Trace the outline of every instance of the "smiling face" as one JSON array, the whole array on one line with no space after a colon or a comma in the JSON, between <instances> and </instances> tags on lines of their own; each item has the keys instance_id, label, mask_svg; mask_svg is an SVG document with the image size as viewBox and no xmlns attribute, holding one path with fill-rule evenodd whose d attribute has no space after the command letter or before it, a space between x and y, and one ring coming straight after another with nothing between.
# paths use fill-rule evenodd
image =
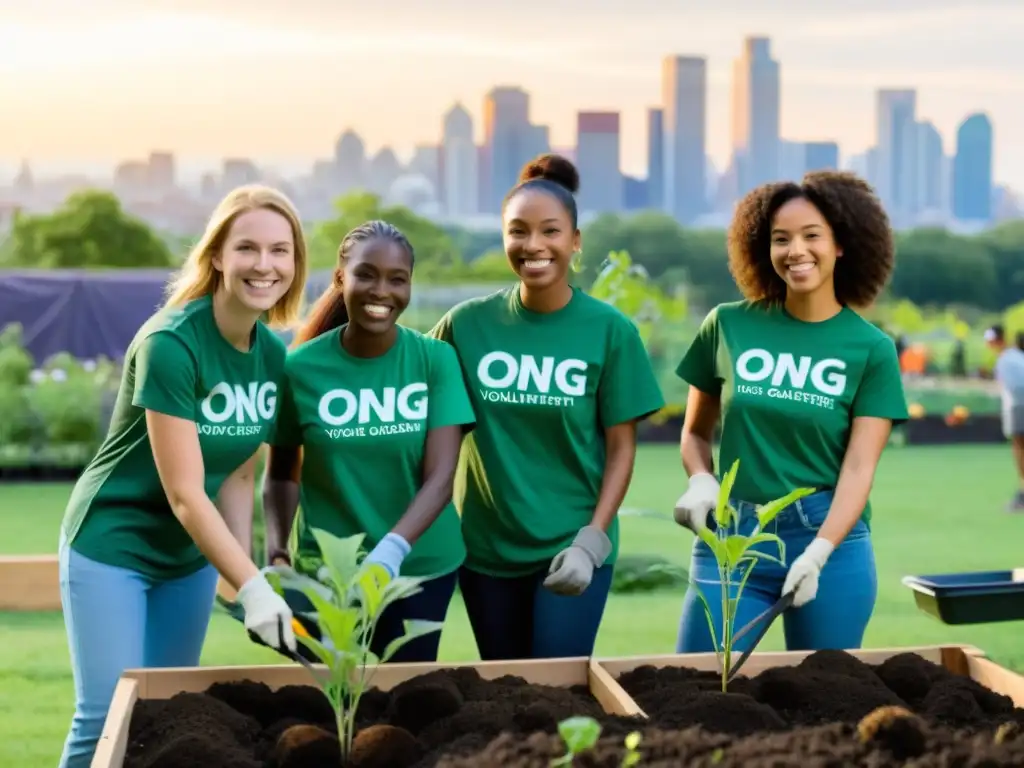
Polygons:
<instances>
[{"instance_id":1,"label":"smiling face","mask_svg":"<svg viewBox=\"0 0 1024 768\"><path fill-rule=\"evenodd\" d=\"M389 239L376 238L357 243L353 246L346 259L342 279L344 301L349 314L349 321L361 330L373 334L385 333L391 330L411 300L412 260L408 251L401 244Z\"/></svg>"},{"instance_id":2,"label":"smiling face","mask_svg":"<svg viewBox=\"0 0 1024 768\"><path fill-rule=\"evenodd\" d=\"M503 240L507 257L512 268L529 290L539 291L566 281L573 254L580 248L580 233L572 224L568 210L553 196L539 189L525 189L515 194L508 202L505 210Z\"/></svg>"},{"instance_id":3,"label":"smiling face","mask_svg":"<svg viewBox=\"0 0 1024 768\"><path fill-rule=\"evenodd\" d=\"M258 208L238 215L232 223L220 251L213 257L212 264L222 277L220 290L227 292L233 302L257 314L267 312L286 294L292 284L295 273L295 247L293 230L287 218L270 209Z\"/></svg>"},{"instance_id":4,"label":"smiling face","mask_svg":"<svg viewBox=\"0 0 1024 768\"><path fill-rule=\"evenodd\" d=\"M782 205L776 213L772 222L770 255L773 268L785 283L789 292L795 294L811 294L823 289L834 292L834 272L837 259L842 256L841 250L837 247L832 229L820 211L807 198L795 198Z\"/></svg>"}]
</instances>

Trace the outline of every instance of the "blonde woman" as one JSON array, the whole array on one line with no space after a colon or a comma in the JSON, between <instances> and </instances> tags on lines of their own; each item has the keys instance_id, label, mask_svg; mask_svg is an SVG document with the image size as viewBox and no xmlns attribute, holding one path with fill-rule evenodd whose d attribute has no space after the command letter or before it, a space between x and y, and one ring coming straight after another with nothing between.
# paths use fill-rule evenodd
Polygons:
<instances>
[{"instance_id":1,"label":"blonde woman","mask_svg":"<svg viewBox=\"0 0 1024 768\"><path fill-rule=\"evenodd\" d=\"M60 764L61 768L83 768L90 764L117 680L124 669L198 665L219 575L238 593L247 627L270 646L295 650L289 607L271 588L225 521L237 530L253 515L254 463L261 444L271 442L286 348L268 327L293 323L300 311L307 271L306 248L296 210L286 197L264 186L245 186L232 191L214 211L204 235L169 288L166 304L141 328L126 351L123 376L108 435L73 490L62 525L59 550L61 591L75 683L76 709Z\"/></svg>"}]
</instances>

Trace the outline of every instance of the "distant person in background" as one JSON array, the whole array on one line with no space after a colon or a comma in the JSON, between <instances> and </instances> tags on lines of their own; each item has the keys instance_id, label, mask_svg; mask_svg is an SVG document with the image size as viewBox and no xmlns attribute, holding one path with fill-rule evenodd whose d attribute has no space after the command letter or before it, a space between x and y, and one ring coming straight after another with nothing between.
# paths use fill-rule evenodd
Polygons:
<instances>
[{"instance_id":1,"label":"distant person in background","mask_svg":"<svg viewBox=\"0 0 1024 768\"><path fill-rule=\"evenodd\" d=\"M665 405L645 347L634 323L617 309L570 284L572 263L581 246L576 197L580 177L571 161L556 155L544 155L528 163L502 205L503 247L518 281L510 288L457 305L441 319L431 334L450 343L458 354L477 417L477 426L465 441L456 496L468 555L460 574L461 591L482 660L591 656L612 582L619 537L618 511L629 485L636 457L637 423Z\"/></svg>"},{"instance_id":2,"label":"distant person in background","mask_svg":"<svg viewBox=\"0 0 1024 768\"><path fill-rule=\"evenodd\" d=\"M950 364L950 372L952 376L963 378L967 377L966 348L964 339L958 338L954 343L951 355Z\"/></svg>"},{"instance_id":3,"label":"distant person in background","mask_svg":"<svg viewBox=\"0 0 1024 768\"><path fill-rule=\"evenodd\" d=\"M390 604L380 617L369 647L379 657L391 642L404 635L407 620L444 621L465 555L458 514L452 503L453 483L463 435L475 421L456 353L450 345L397 324L412 298L413 246L401 231L384 221L371 221L352 230L342 240L332 282L313 308L287 357L276 435L270 453L263 491L269 561L291 563L303 574L316 578L324 560L312 530L321 529L341 538L364 533L369 562L379 564L392 575L425 578L420 592ZM436 661L441 634L433 632L408 642L390 660L397 662ZM300 505L294 554L285 550ZM314 612L315 606L293 606L297 613Z\"/></svg>"},{"instance_id":4,"label":"distant person in background","mask_svg":"<svg viewBox=\"0 0 1024 768\"><path fill-rule=\"evenodd\" d=\"M997 353L993 374L1000 387L1002 404L1001 410L1003 433L1010 440L1017 471L1019 487L1007 506L1009 512L1024 512L1024 351L1019 347L1021 339L1018 335L1018 346L1012 347L1007 344L1004 326L996 324L985 331L984 338L989 347Z\"/></svg>"},{"instance_id":5,"label":"distant person in background","mask_svg":"<svg viewBox=\"0 0 1024 768\"><path fill-rule=\"evenodd\" d=\"M743 626L788 594L794 598L783 619L788 650L859 649L875 604L878 583L871 536L869 496L876 468L894 425L909 418L894 341L852 309L871 305L886 284L894 265L894 240L887 216L869 185L850 173L824 171L807 174L801 183L768 184L750 192L739 204L728 234L729 266L744 300L720 305L709 313L676 371L690 386L681 439L681 457L690 484L675 506L676 521L696 532L714 524L709 517L718 499L720 483L711 455L715 425L721 420L720 474L741 460L731 499L742 533L749 536L757 523L757 506L804 487L818 490L784 509L767 528L785 543L785 565L762 560L753 568L737 607L736 627ZM715 556L699 538L694 544L690 573L707 602L718 633L722 625L722 585ZM677 646L680 653L717 650L696 588L685 595ZM742 651L757 633L750 633L737 644ZM756 548L777 557L778 549L762 544Z\"/></svg>"},{"instance_id":6,"label":"distant person in background","mask_svg":"<svg viewBox=\"0 0 1024 768\"><path fill-rule=\"evenodd\" d=\"M125 669L198 666L211 612L219 573L238 594L247 627L271 647L295 649L290 609L271 587L225 520L242 532L253 516L256 453L264 442L270 442L286 350L268 326L294 323L302 305L306 272L306 248L298 215L284 195L263 186L247 186L232 191L214 211L203 236L170 286L166 305L141 327L126 352L122 380L107 436L74 487L60 531L59 556L61 594L75 685L76 709L60 763L61 768L85 768L91 762L118 679Z\"/></svg>"}]
</instances>

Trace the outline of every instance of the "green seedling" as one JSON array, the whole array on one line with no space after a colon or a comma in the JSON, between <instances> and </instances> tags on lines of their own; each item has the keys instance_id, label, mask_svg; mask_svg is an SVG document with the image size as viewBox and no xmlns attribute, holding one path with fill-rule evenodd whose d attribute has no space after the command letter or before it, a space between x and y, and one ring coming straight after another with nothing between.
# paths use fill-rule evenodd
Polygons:
<instances>
[{"instance_id":1,"label":"green seedling","mask_svg":"<svg viewBox=\"0 0 1024 768\"><path fill-rule=\"evenodd\" d=\"M722 691L726 693L731 666L737 606L750 574L760 559L785 566L785 544L779 537L763 530L780 512L798 500L815 492L813 488L801 488L757 508L757 526L748 536L739 532L739 515L729 501L740 463L738 458L722 479L717 505L714 513L715 531L704 527L697 534L715 556L722 589L721 605L722 627L716 627L710 605L691 575L690 584L700 598L714 640L721 673ZM778 556L754 548L760 545L770 545L778 549Z\"/></svg>"},{"instance_id":2,"label":"green seedling","mask_svg":"<svg viewBox=\"0 0 1024 768\"><path fill-rule=\"evenodd\" d=\"M322 554L325 574L321 580L309 578L288 567L276 566L267 570L267 579L280 594L285 588L297 589L307 596L313 605L322 640L300 635L295 639L315 654L325 668L309 667L334 710L341 749L341 764L347 764L354 740L358 703L369 685L373 666L388 661L402 646L414 639L442 629L441 622L406 620L404 635L390 642L379 658L369 649L379 618L390 605L421 591L422 578L399 577L392 579L386 569L376 564L364 564L363 534L341 539L317 528L313 534Z\"/></svg>"},{"instance_id":3,"label":"green seedling","mask_svg":"<svg viewBox=\"0 0 1024 768\"><path fill-rule=\"evenodd\" d=\"M624 745L626 752L623 760L621 764L622 768L634 768L640 761L642 756L638 749L642 738L640 731L634 731L625 736Z\"/></svg>"},{"instance_id":4,"label":"green seedling","mask_svg":"<svg viewBox=\"0 0 1024 768\"><path fill-rule=\"evenodd\" d=\"M590 717L579 716L566 719L559 723L558 730L567 750L565 755L552 761L551 766L571 766L575 757L595 745L600 737L602 728L597 721Z\"/></svg>"}]
</instances>

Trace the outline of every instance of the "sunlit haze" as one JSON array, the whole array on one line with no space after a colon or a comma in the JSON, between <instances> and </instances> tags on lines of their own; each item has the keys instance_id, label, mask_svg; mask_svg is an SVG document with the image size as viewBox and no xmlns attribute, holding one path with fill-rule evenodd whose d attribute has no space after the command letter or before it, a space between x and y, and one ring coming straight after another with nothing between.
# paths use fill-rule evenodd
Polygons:
<instances>
[{"instance_id":1,"label":"sunlit haze","mask_svg":"<svg viewBox=\"0 0 1024 768\"><path fill-rule=\"evenodd\" d=\"M951 153L957 123L972 111L987 111L995 125L995 181L1024 189L1024 2L1012 0L967 3L950 0L867 1L823 0L676 2L665 0L526 0L484 4L462 0L355 2L348 0L239 1L229 0L34 0L3 4L0 19L0 181L25 157L39 170L108 170L118 159L164 148L176 152L186 173L227 156L248 156L286 169L330 154L340 131L352 127L365 138L370 151L388 143L406 158L415 144L439 140L442 113L458 99L473 113L479 133L482 97L493 85L520 85L532 94L532 120L550 125L553 147L574 144L577 109L621 109L623 124L623 171L644 174L646 162L645 109L660 102L660 58L672 54L708 56L708 150L717 164L725 164L729 146L731 65L746 35L768 35L782 71L782 135L793 140L836 139L847 157L874 142L876 88L918 88L918 115L936 123Z\"/></svg>"}]
</instances>

